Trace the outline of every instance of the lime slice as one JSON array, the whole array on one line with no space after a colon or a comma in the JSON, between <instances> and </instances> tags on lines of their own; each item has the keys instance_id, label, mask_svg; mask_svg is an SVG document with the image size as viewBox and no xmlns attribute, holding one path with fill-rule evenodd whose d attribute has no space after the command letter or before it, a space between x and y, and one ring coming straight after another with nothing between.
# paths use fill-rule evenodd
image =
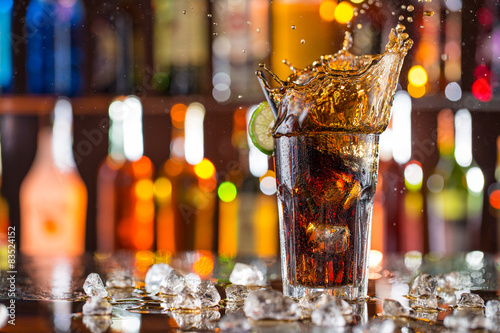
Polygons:
<instances>
[{"instance_id":1,"label":"lime slice","mask_svg":"<svg viewBox=\"0 0 500 333\"><path fill-rule=\"evenodd\" d=\"M267 101L260 103L256 110L254 112L250 121L249 128L249 134L253 143L259 150L265 154L269 155L273 155L274 145L274 140L272 136L272 130L275 120L274 116L270 107L269 106Z\"/></svg>"}]
</instances>

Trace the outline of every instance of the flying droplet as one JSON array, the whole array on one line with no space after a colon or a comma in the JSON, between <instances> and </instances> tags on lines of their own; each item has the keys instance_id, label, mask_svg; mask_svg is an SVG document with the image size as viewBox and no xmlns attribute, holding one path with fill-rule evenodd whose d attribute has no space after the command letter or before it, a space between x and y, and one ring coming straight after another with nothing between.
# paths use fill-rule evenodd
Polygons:
<instances>
[{"instance_id":1,"label":"flying droplet","mask_svg":"<svg viewBox=\"0 0 500 333\"><path fill-rule=\"evenodd\" d=\"M407 8L407 11L410 12L414 11L414 6L413 5L409 5Z\"/></svg>"},{"instance_id":2,"label":"flying droplet","mask_svg":"<svg viewBox=\"0 0 500 333\"><path fill-rule=\"evenodd\" d=\"M305 44L305 39L301 39L300 43L303 44Z\"/></svg>"},{"instance_id":3,"label":"flying droplet","mask_svg":"<svg viewBox=\"0 0 500 333\"><path fill-rule=\"evenodd\" d=\"M442 61L446 61L449 60L449 55L447 54L442 54L441 57Z\"/></svg>"},{"instance_id":4,"label":"flying droplet","mask_svg":"<svg viewBox=\"0 0 500 333\"><path fill-rule=\"evenodd\" d=\"M213 36L218 36L218 34L219 33L215 32L214 31Z\"/></svg>"},{"instance_id":5,"label":"flying droplet","mask_svg":"<svg viewBox=\"0 0 500 333\"><path fill-rule=\"evenodd\" d=\"M183 14L186 14L188 12L185 10L183 10Z\"/></svg>"},{"instance_id":6,"label":"flying droplet","mask_svg":"<svg viewBox=\"0 0 500 333\"><path fill-rule=\"evenodd\" d=\"M242 50L242 53L246 53L246 50Z\"/></svg>"},{"instance_id":7,"label":"flying droplet","mask_svg":"<svg viewBox=\"0 0 500 333\"><path fill-rule=\"evenodd\" d=\"M213 25L217 26L219 24L217 22L213 22Z\"/></svg>"},{"instance_id":8,"label":"flying droplet","mask_svg":"<svg viewBox=\"0 0 500 333\"><path fill-rule=\"evenodd\" d=\"M430 17L434 15L434 12L430 10L425 10L427 11L424 11L423 15L425 16L429 16Z\"/></svg>"},{"instance_id":9,"label":"flying droplet","mask_svg":"<svg viewBox=\"0 0 500 333\"><path fill-rule=\"evenodd\" d=\"M297 28L295 27L297 26L293 25L292 24L291 29L295 30Z\"/></svg>"},{"instance_id":10,"label":"flying droplet","mask_svg":"<svg viewBox=\"0 0 500 333\"><path fill-rule=\"evenodd\" d=\"M238 99L242 99L244 97L242 95L238 95L237 97Z\"/></svg>"},{"instance_id":11,"label":"flying droplet","mask_svg":"<svg viewBox=\"0 0 500 333\"><path fill-rule=\"evenodd\" d=\"M398 21L403 21L404 20L404 16L402 15L400 15L398 19L400 20Z\"/></svg>"},{"instance_id":12,"label":"flying droplet","mask_svg":"<svg viewBox=\"0 0 500 333\"><path fill-rule=\"evenodd\" d=\"M406 5L401 5L401 9L405 10L406 9Z\"/></svg>"},{"instance_id":13,"label":"flying droplet","mask_svg":"<svg viewBox=\"0 0 500 333\"><path fill-rule=\"evenodd\" d=\"M362 29L362 24L358 23L357 25L357 29Z\"/></svg>"},{"instance_id":14,"label":"flying droplet","mask_svg":"<svg viewBox=\"0 0 500 333\"><path fill-rule=\"evenodd\" d=\"M407 17L407 21L411 23L413 22L413 18L411 17Z\"/></svg>"},{"instance_id":15,"label":"flying droplet","mask_svg":"<svg viewBox=\"0 0 500 333\"><path fill-rule=\"evenodd\" d=\"M257 27L256 32L261 32L261 30L262 29L258 28Z\"/></svg>"},{"instance_id":16,"label":"flying droplet","mask_svg":"<svg viewBox=\"0 0 500 333\"><path fill-rule=\"evenodd\" d=\"M207 14L208 19L209 18L212 18L212 14Z\"/></svg>"}]
</instances>

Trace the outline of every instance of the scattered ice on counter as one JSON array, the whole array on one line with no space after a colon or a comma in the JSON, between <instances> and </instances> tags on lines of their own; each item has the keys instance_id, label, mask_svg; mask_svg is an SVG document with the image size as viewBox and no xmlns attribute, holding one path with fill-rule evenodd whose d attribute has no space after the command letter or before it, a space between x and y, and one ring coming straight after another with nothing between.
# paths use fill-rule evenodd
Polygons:
<instances>
[{"instance_id":1,"label":"scattered ice on counter","mask_svg":"<svg viewBox=\"0 0 500 333\"><path fill-rule=\"evenodd\" d=\"M246 298L250 292L250 290L247 286L243 285L235 284L231 284L225 288L226 295L227 301L234 302L243 302Z\"/></svg>"},{"instance_id":2,"label":"scattered ice on counter","mask_svg":"<svg viewBox=\"0 0 500 333\"><path fill-rule=\"evenodd\" d=\"M132 277L131 276L130 272L119 270L120 271L115 271L110 274L106 282L106 287L109 288L133 288L134 286L134 281Z\"/></svg>"},{"instance_id":3,"label":"scattered ice on counter","mask_svg":"<svg viewBox=\"0 0 500 333\"><path fill-rule=\"evenodd\" d=\"M217 326L217 322L220 318L220 313L216 310L201 310L203 311L189 312L173 312L173 317L177 324L181 330L193 330L210 331L214 331Z\"/></svg>"},{"instance_id":4,"label":"scattered ice on counter","mask_svg":"<svg viewBox=\"0 0 500 333\"><path fill-rule=\"evenodd\" d=\"M495 324L491 319L481 315L474 317L472 321L471 320L470 328L473 329L478 329L495 330Z\"/></svg>"},{"instance_id":5,"label":"scattered ice on counter","mask_svg":"<svg viewBox=\"0 0 500 333\"><path fill-rule=\"evenodd\" d=\"M4 304L0 303L0 329L5 326L9 318L8 315L9 315L7 307Z\"/></svg>"},{"instance_id":6,"label":"scattered ice on counter","mask_svg":"<svg viewBox=\"0 0 500 333\"><path fill-rule=\"evenodd\" d=\"M437 287L441 290L449 291L455 289L459 287L460 274L457 272L449 272L451 273L437 275L436 277L437 283Z\"/></svg>"},{"instance_id":7,"label":"scattered ice on counter","mask_svg":"<svg viewBox=\"0 0 500 333\"><path fill-rule=\"evenodd\" d=\"M108 296L108 293L104 286L103 282L100 277L99 274L95 273L90 273L87 277L84 283L83 288L85 292L88 296L95 296L104 297Z\"/></svg>"},{"instance_id":8,"label":"scattered ice on counter","mask_svg":"<svg viewBox=\"0 0 500 333\"><path fill-rule=\"evenodd\" d=\"M387 319L382 321L378 320L373 320L367 323L359 325L354 326L352 332L355 333L392 333L396 330L396 326L393 320Z\"/></svg>"},{"instance_id":9,"label":"scattered ice on counter","mask_svg":"<svg viewBox=\"0 0 500 333\"><path fill-rule=\"evenodd\" d=\"M423 296L419 297L414 300L410 300L410 303L412 307L420 308L425 309L434 309L438 308L438 300L436 295L430 295L428 296Z\"/></svg>"},{"instance_id":10,"label":"scattered ice on counter","mask_svg":"<svg viewBox=\"0 0 500 333\"><path fill-rule=\"evenodd\" d=\"M437 279L425 273L421 273L416 277L411 286L409 294L416 297L421 296L426 296L435 294L437 287Z\"/></svg>"},{"instance_id":11,"label":"scattered ice on counter","mask_svg":"<svg viewBox=\"0 0 500 333\"><path fill-rule=\"evenodd\" d=\"M91 298L87 300L85 304L83 306L82 314L85 315L110 315L112 311L112 305L105 299L98 296L92 296Z\"/></svg>"},{"instance_id":12,"label":"scattered ice on counter","mask_svg":"<svg viewBox=\"0 0 500 333\"><path fill-rule=\"evenodd\" d=\"M236 312L238 313L227 314L219 321L218 325L219 329L223 332L230 333L250 332L252 329L250 322L242 312Z\"/></svg>"},{"instance_id":13,"label":"scattered ice on counter","mask_svg":"<svg viewBox=\"0 0 500 333\"><path fill-rule=\"evenodd\" d=\"M187 286L184 276L175 270L171 270L169 274L161 281L159 292L170 295L176 295Z\"/></svg>"},{"instance_id":14,"label":"scattered ice on counter","mask_svg":"<svg viewBox=\"0 0 500 333\"><path fill-rule=\"evenodd\" d=\"M472 321L474 317L467 313L462 312L454 314L450 315L449 315L444 318L443 323L446 328L451 329L455 332L467 332L470 327L471 327Z\"/></svg>"},{"instance_id":15,"label":"scattered ice on counter","mask_svg":"<svg viewBox=\"0 0 500 333\"><path fill-rule=\"evenodd\" d=\"M165 277L173 270L168 264L162 263L158 263L160 264L155 264L151 266L146 275L145 280L145 287L147 293L158 293L160 288L160 284Z\"/></svg>"},{"instance_id":16,"label":"scattered ice on counter","mask_svg":"<svg viewBox=\"0 0 500 333\"><path fill-rule=\"evenodd\" d=\"M213 282L209 280L205 280L205 281L198 285L196 291L197 296L201 299L201 305L204 307L209 307L218 306L221 299L220 295L213 283Z\"/></svg>"},{"instance_id":17,"label":"scattered ice on counter","mask_svg":"<svg viewBox=\"0 0 500 333\"><path fill-rule=\"evenodd\" d=\"M464 308L470 307L479 308L484 307L484 301L479 295L471 293L463 293L457 303L457 306Z\"/></svg>"},{"instance_id":18,"label":"scattered ice on counter","mask_svg":"<svg viewBox=\"0 0 500 333\"><path fill-rule=\"evenodd\" d=\"M346 325L346 321L344 317L341 312L341 310L335 301L329 301L320 306L311 313L311 319L312 323L318 326L329 327L343 327Z\"/></svg>"},{"instance_id":19,"label":"scattered ice on counter","mask_svg":"<svg viewBox=\"0 0 500 333\"><path fill-rule=\"evenodd\" d=\"M91 333L100 333L105 332L108 330L112 323L111 316L109 315L91 315L87 316L83 316L82 321L83 323L88 329Z\"/></svg>"},{"instance_id":20,"label":"scattered ice on counter","mask_svg":"<svg viewBox=\"0 0 500 333\"><path fill-rule=\"evenodd\" d=\"M245 301L244 308L245 315L251 319L256 320L266 319L283 320L296 320L300 318L300 310L297 303L292 299L283 295L282 293L274 290L257 290L250 293Z\"/></svg>"},{"instance_id":21,"label":"scattered ice on counter","mask_svg":"<svg viewBox=\"0 0 500 333\"><path fill-rule=\"evenodd\" d=\"M201 284L201 279L198 275L193 273L190 273L186 275L185 274L184 279L186 284L192 291L196 291L197 287Z\"/></svg>"},{"instance_id":22,"label":"scattered ice on counter","mask_svg":"<svg viewBox=\"0 0 500 333\"><path fill-rule=\"evenodd\" d=\"M383 313L385 316L389 316L394 317L407 315L408 313L407 309L399 302L395 300L389 299L384 299L383 304Z\"/></svg>"},{"instance_id":23,"label":"scattered ice on counter","mask_svg":"<svg viewBox=\"0 0 500 333\"><path fill-rule=\"evenodd\" d=\"M486 302L485 309L485 316L490 319L497 323L500 323L500 301L495 299L496 300L490 300Z\"/></svg>"},{"instance_id":24,"label":"scattered ice on counter","mask_svg":"<svg viewBox=\"0 0 500 333\"><path fill-rule=\"evenodd\" d=\"M172 307L176 309L185 309L194 310L201 309L202 305L201 299L198 296L198 295L191 291L190 287L184 287L177 295L174 299L173 304L172 302Z\"/></svg>"},{"instance_id":25,"label":"scattered ice on counter","mask_svg":"<svg viewBox=\"0 0 500 333\"><path fill-rule=\"evenodd\" d=\"M239 284L248 286L255 285L259 286L265 284L266 280L264 275L260 269L253 265L249 265L241 263L236 263L230 275L229 280L232 284Z\"/></svg>"}]
</instances>

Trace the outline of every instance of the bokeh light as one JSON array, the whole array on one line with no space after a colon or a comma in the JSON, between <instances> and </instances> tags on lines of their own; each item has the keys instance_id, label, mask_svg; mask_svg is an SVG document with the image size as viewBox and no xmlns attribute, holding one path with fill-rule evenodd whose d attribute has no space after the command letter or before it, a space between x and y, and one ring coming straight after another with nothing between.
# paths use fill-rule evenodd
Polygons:
<instances>
[{"instance_id":1,"label":"bokeh light","mask_svg":"<svg viewBox=\"0 0 500 333\"><path fill-rule=\"evenodd\" d=\"M197 176L203 179L208 179L214 176L215 174L215 167L211 161L205 158L203 158L203 160L199 163L194 166L194 170Z\"/></svg>"},{"instance_id":2,"label":"bokeh light","mask_svg":"<svg viewBox=\"0 0 500 333\"><path fill-rule=\"evenodd\" d=\"M168 178L162 177L160 177L155 181L154 186L154 193L156 198L160 201L164 201L171 197L172 190L172 186L171 182Z\"/></svg>"},{"instance_id":3,"label":"bokeh light","mask_svg":"<svg viewBox=\"0 0 500 333\"><path fill-rule=\"evenodd\" d=\"M486 102L490 101L492 97L492 92L490 84L485 78L479 78L473 83L472 88L472 92L473 94L479 101Z\"/></svg>"},{"instance_id":4,"label":"bokeh light","mask_svg":"<svg viewBox=\"0 0 500 333\"><path fill-rule=\"evenodd\" d=\"M453 101L457 101L461 99L462 95L462 91L460 85L456 82L451 82L446 86L445 91L445 95L448 100Z\"/></svg>"},{"instance_id":5,"label":"bokeh light","mask_svg":"<svg viewBox=\"0 0 500 333\"><path fill-rule=\"evenodd\" d=\"M184 124L186 112L187 110L187 106L179 103L180 104L176 104L171 108L170 112L173 126L177 128L183 129L184 128Z\"/></svg>"},{"instance_id":6,"label":"bokeh light","mask_svg":"<svg viewBox=\"0 0 500 333\"><path fill-rule=\"evenodd\" d=\"M153 182L151 180L147 179L143 179L138 181L135 185L135 192L137 197L141 200L149 200L153 198L154 190Z\"/></svg>"},{"instance_id":7,"label":"bokeh light","mask_svg":"<svg viewBox=\"0 0 500 333\"><path fill-rule=\"evenodd\" d=\"M345 1L343 1L338 4L335 9L334 16L337 22L344 24L350 22L354 14L354 10L353 6L349 3Z\"/></svg>"},{"instance_id":8,"label":"bokeh light","mask_svg":"<svg viewBox=\"0 0 500 333\"><path fill-rule=\"evenodd\" d=\"M419 65L415 65L409 70L408 77L409 81L413 86L418 87L424 86L427 83L428 77L426 70L421 66Z\"/></svg>"},{"instance_id":9,"label":"bokeh light","mask_svg":"<svg viewBox=\"0 0 500 333\"><path fill-rule=\"evenodd\" d=\"M232 183L228 181L221 183L218 189L218 195L220 199L224 202L230 202L234 200L236 198L237 194L237 190L236 186Z\"/></svg>"},{"instance_id":10,"label":"bokeh light","mask_svg":"<svg viewBox=\"0 0 500 333\"><path fill-rule=\"evenodd\" d=\"M500 210L500 189L499 189L492 191L489 197L489 202L492 207Z\"/></svg>"},{"instance_id":11,"label":"bokeh light","mask_svg":"<svg viewBox=\"0 0 500 333\"><path fill-rule=\"evenodd\" d=\"M411 161L413 162L408 163L404 170L404 174L405 184L406 188L412 191L417 191L421 189L423 180L423 170L421 164L415 161Z\"/></svg>"},{"instance_id":12,"label":"bokeh light","mask_svg":"<svg viewBox=\"0 0 500 333\"><path fill-rule=\"evenodd\" d=\"M410 83L409 82L407 89L407 90L411 97L415 98L419 98L423 97L426 93L426 89L425 85L423 86L418 87L413 85Z\"/></svg>"},{"instance_id":13,"label":"bokeh light","mask_svg":"<svg viewBox=\"0 0 500 333\"><path fill-rule=\"evenodd\" d=\"M320 16L323 20L328 21L333 21L335 18L335 9L337 5L336 1L330 0L326 0L321 3L319 11L320 11Z\"/></svg>"}]
</instances>

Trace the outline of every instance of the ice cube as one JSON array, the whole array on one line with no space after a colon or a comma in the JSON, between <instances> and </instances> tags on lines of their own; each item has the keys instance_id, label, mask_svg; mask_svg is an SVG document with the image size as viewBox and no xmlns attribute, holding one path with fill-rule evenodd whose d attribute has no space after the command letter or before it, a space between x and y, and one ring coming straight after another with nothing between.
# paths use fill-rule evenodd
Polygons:
<instances>
[{"instance_id":1,"label":"ice cube","mask_svg":"<svg viewBox=\"0 0 500 333\"><path fill-rule=\"evenodd\" d=\"M496 300L490 300L486 302L485 309L485 316L490 319L497 323L500 323L500 301L495 299Z\"/></svg>"},{"instance_id":2,"label":"ice cube","mask_svg":"<svg viewBox=\"0 0 500 333\"><path fill-rule=\"evenodd\" d=\"M230 275L229 280L233 284L237 284L249 286L255 285L259 286L264 285L266 280L264 274L256 266L240 263L236 263Z\"/></svg>"},{"instance_id":3,"label":"ice cube","mask_svg":"<svg viewBox=\"0 0 500 333\"><path fill-rule=\"evenodd\" d=\"M257 290L250 293L245 301L244 308L245 315L251 319L256 320L268 319L281 320L296 320L300 318L300 310L297 303L292 299L275 290Z\"/></svg>"},{"instance_id":4,"label":"ice cube","mask_svg":"<svg viewBox=\"0 0 500 333\"><path fill-rule=\"evenodd\" d=\"M186 275L185 274L184 279L186 284L192 291L196 291L197 286L201 283L201 278L197 275L193 273L190 273Z\"/></svg>"},{"instance_id":5,"label":"ice cube","mask_svg":"<svg viewBox=\"0 0 500 333\"><path fill-rule=\"evenodd\" d=\"M163 301L160 305L164 310L165 311L169 311L174 308L174 305L175 297L169 296L165 297L163 297L162 300Z\"/></svg>"},{"instance_id":6,"label":"ice cube","mask_svg":"<svg viewBox=\"0 0 500 333\"><path fill-rule=\"evenodd\" d=\"M425 319L425 320L430 322L434 322L438 320L438 312L436 311L414 311L411 313L411 317L413 318L420 319Z\"/></svg>"},{"instance_id":7,"label":"ice cube","mask_svg":"<svg viewBox=\"0 0 500 333\"><path fill-rule=\"evenodd\" d=\"M160 287L160 283L164 280L173 269L168 264L162 263L158 263L160 264L155 264L151 266L146 275L145 280L145 284L146 292L155 294L159 292Z\"/></svg>"},{"instance_id":8,"label":"ice cube","mask_svg":"<svg viewBox=\"0 0 500 333\"><path fill-rule=\"evenodd\" d=\"M122 271L115 271L110 274L106 282L106 287L109 288L133 288L134 286L134 281L132 277L131 276L130 272Z\"/></svg>"},{"instance_id":9,"label":"ice cube","mask_svg":"<svg viewBox=\"0 0 500 333\"><path fill-rule=\"evenodd\" d=\"M221 331L229 333L250 332L252 328L250 323L244 314L245 313L234 313L232 314L227 314L219 321L218 326Z\"/></svg>"},{"instance_id":10,"label":"ice cube","mask_svg":"<svg viewBox=\"0 0 500 333\"><path fill-rule=\"evenodd\" d=\"M407 315L408 313L407 309L399 302L395 300L389 299L384 299L383 304L383 314L386 316L394 317Z\"/></svg>"},{"instance_id":11,"label":"ice cube","mask_svg":"<svg viewBox=\"0 0 500 333\"><path fill-rule=\"evenodd\" d=\"M343 327L346 325L346 321L339 308L336 302L331 301L322 305L313 311L311 315L311 320L314 324L318 326L331 327Z\"/></svg>"},{"instance_id":12,"label":"ice cube","mask_svg":"<svg viewBox=\"0 0 500 333\"><path fill-rule=\"evenodd\" d=\"M479 295L471 293L463 293L457 303L457 306L464 308L472 307L475 308L480 308L484 307L484 301Z\"/></svg>"},{"instance_id":13,"label":"ice cube","mask_svg":"<svg viewBox=\"0 0 500 333\"><path fill-rule=\"evenodd\" d=\"M412 307L424 309L434 309L438 308L438 300L436 295L431 295L427 296L422 296L410 301L410 304Z\"/></svg>"},{"instance_id":14,"label":"ice cube","mask_svg":"<svg viewBox=\"0 0 500 333\"><path fill-rule=\"evenodd\" d=\"M217 325L217 322L220 318L220 313L216 310L202 310L204 311L186 312L174 312L173 317L177 324L181 330L189 330L214 331Z\"/></svg>"},{"instance_id":15,"label":"ice cube","mask_svg":"<svg viewBox=\"0 0 500 333\"><path fill-rule=\"evenodd\" d=\"M105 299L98 296L92 296L91 298L87 300L85 304L83 306L82 314L85 315L110 315L112 311L112 305Z\"/></svg>"},{"instance_id":16,"label":"ice cube","mask_svg":"<svg viewBox=\"0 0 500 333\"><path fill-rule=\"evenodd\" d=\"M244 315L243 306L244 308L244 303L242 302L227 302L225 306L225 314L232 314L240 312Z\"/></svg>"},{"instance_id":17,"label":"ice cube","mask_svg":"<svg viewBox=\"0 0 500 333\"><path fill-rule=\"evenodd\" d=\"M211 280L206 280L197 286L196 293L201 300L201 304L205 307L209 307L218 306L221 299L220 295L213 283Z\"/></svg>"},{"instance_id":18,"label":"ice cube","mask_svg":"<svg viewBox=\"0 0 500 333\"><path fill-rule=\"evenodd\" d=\"M182 290L186 287L186 282L182 274L181 274L175 270L171 270L169 274L161 281L160 285L160 289L159 289L161 293L169 295L176 295Z\"/></svg>"},{"instance_id":19,"label":"ice cube","mask_svg":"<svg viewBox=\"0 0 500 333\"><path fill-rule=\"evenodd\" d=\"M83 316L82 322L88 329L91 333L102 333L107 331L111 325L112 323L111 316L109 315L89 315L87 316Z\"/></svg>"},{"instance_id":20,"label":"ice cube","mask_svg":"<svg viewBox=\"0 0 500 333\"><path fill-rule=\"evenodd\" d=\"M436 278L424 273L420 273L415 279L412 284L409 294L415 297L422 296L426 296L435 294L437 287L437 282Z\"/></svg>"},{"instance_id":21,"label":"ice cube","mask_svg":"<svg viewBox=\"0 0 500 333\"><path fill-rule=\"evenodd\" d=\"M469 328L470 328L472 323L473 317L464 313L459 313L455 314L449 315L444 318L443 323L445 327L451 329L455 332L467 332Z\"/></svg>"},{"instance_id":22,"label":"ice cube","mask_svg":"<svg viewBox=\"0 0 500 333\"><path fill-rule=\"evenodd\" d=\"M308 237L308 244L314 253L320 254L333 253L341 253L346 251L349 247L350 232L348 226L336 225L317 225L313 223L309 223L306 230L306 233Z\"/></svg>"},{"instance_id":23,"label":"ice cube","mask_svg":"<svg viewBox=\"0 0 500 333\"><path fill-rule=\"evenodd\" d=\"M439 274L441 275L436 276L437 284L438 289L442 291L453 291L453 290L458 288L459 285L460 275L458 272L449 272L451 273L443 274Z\"/></svg>"},{"instance_id":24,"label":"ice cube","mask_svg":"<svg viewBox=\"0 0 500 333\"><path fill-rule=\"evenodd\" d=\"M479 316L475 316L471 322L470 327L472 329L473 329L494 330L496 325L495 324L491 319L481 315L477 315Z\"/></svg>"},{"instance_id":25,"label":"ice cube","mask_svg":"<svg viewBox=\"0 0 500 333\"><path fill-rule=\"evenodd\" d=\"M9 318L9 316L8 318L9 312L6 306L2 303L0 303L0 329L6 325Z\"/></svg>"},{"instance_id":26,"label":"ice cube","mask_svg":"<svg viewBox=\"0 0 500 333\"><path fill-rule=\"evenodd\" d=\"M352 332L355 333L393 333L396 329L396 325L393 320L387 319L382 321L378 320L373 320L368 323L363 324L354 326Z\"/></svg>"},{"instance_id":27,"label":"ice cube","mask_svg":"<svg viewBox=\"0 0 500 333\"><path fill-rule=\"evenodd\" d=\"M174 299L172 307L176 309L185 309L194 310L201 309L202 305L201 300L196 293L192 292L190 288L184 287L177 295Z\"/></svg>"},{"instance_id":28,"label":"ice cube","mask_svg":"<svg viewBox=\"0 0 500 333\"><path fill-rule=\"evenodd\" d=\"M84 283L83 288L85 292L88 296L95 296L104 297L108 296L108 293L104 286L103 282L100 277L99 274L95 273L90 273L87 277Z\"/></svg>"},{"instance_id":29,"label":"ice cube","mask_svg":"<svg viewBox=\"0 0 500 333\"><path fill-rule=\"evenodd\" d=\"M231 284L225 288L226 295L227 301L232 302L243 302L246 298L250 292L250 290L247 286L243 285L235 284Z\"/></svg>"}]
</instances>

